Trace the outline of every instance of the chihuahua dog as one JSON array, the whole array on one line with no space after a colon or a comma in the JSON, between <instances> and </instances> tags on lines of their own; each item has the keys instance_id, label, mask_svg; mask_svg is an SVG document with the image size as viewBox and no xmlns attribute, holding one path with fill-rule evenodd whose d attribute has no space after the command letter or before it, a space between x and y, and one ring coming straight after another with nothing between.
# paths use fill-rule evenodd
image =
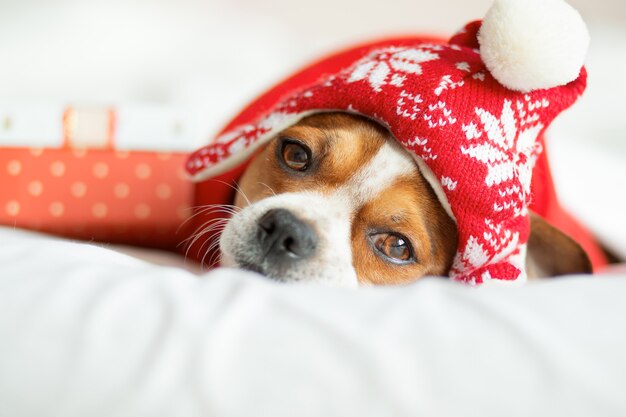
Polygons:
<instances>
[{"instance_id":1,"label":"chihuahua dog","mask_svg":"<svg viewBox=\"0 0 626 417\"><path fill-rule=\"evenodd\" d=\"M425 276L447 276L457 249L457 232L455 223L439 201L436 193L410 154L400 146L386 129L365 117L344 113L321 113L307 117L278 134L254 157L240 181L234 204L238 209L220 235L221 265L239 267L258 272L273 279L286 282L311 281L337 286L396 284L408 283ZM591 271L590 261L580 246L536 215L531 215L531 235L528 243L527 264L529 276L542 277Z\"/></svg>"}]
</instances>

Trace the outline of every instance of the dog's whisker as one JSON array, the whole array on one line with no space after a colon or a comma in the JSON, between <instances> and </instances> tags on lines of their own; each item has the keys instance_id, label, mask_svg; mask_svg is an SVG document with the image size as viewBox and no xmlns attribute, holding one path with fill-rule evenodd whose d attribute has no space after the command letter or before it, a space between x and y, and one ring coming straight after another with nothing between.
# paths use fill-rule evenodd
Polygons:
<instances>
[{"instance_id":1,"label":"dog's whisker","mask_svg":"<svg viewBox=\"0 0 626 417\"><path fill-rule=\"evenodd\" d=\"M267 184L262 182L258 182L258 184L265 186L273 195L274 196L276 196L276 194L274 190Z\"/></svg>"},{"instance_id":2,"label":"dog's whisker","mask_svg":"<svg viewBox=\"0 0 626 417\"><path fill-rule=\"evenodd\" d=\"M248 205L252 204L246 195L239 187L239 186L236 181L234 181L235 185L227 183L227 182L221 180L213 179L210 181L215 181L223 184L231 188L237 193L241 195L246 201L247 205Z\"/></svg>"},{"instance_id":3,"label":"dog's whisker","mask_svg":"<svg viewBox=\"0 0 626 417\"><path fill-rule=\"evenodd\" d=\"M203 231L202 235L208 234L214 232L219 232L223 230L225 226L225 224L215 224L208 228L206 229L208 230ZM208 243L210 247L211 238L203 243L202 244L199 249L199 252L202 252ZM214 234L215 238L217 238L217 233Z\"/></svg>"},{"instance_id":4,"label":"dog's whisker","mask_svg":"<svg viewBox=\"0 0 626 417\"><path fill-rule=\"evenodd\" d=\"M233 215L240 211L240 208L236 206L227 204L213 204L209 205L197 206L188 208L188 210L197 210L197 212L190 216L185 219L178 228L177 231L178 233L182 227L190 221L196 217L203 214L208 214L212 212L219 213L227 213Z\"/></svg>"},{"instance_id":5,"label":"dog's whisker","mask_svg":"<svg viewBox=\"0 0 626 417\"><path fill-rule=\"evenodd\" d=\"M230 204L226 204L220 203L218 204L209 204L193 206L188 207L187 209L192 210L196 209L200 209L210 207L217 207L217 206L221 207L225 207L238 208L238 206Z\"/></svg>"},{"instance_id":6,"label":"dog's whisker","mask_svg":"<svg viewBox=\"0 0 626 417\"><path fill-rule=\"evenodd\" d=\"M237 213L238 211L226 208L217 208L213 209L212 213L224 213L232 215Z\"/></svg>"},{"instance_id":7,"label":"dog's whisker","mask_svg":"<svg viewBox=\"0 0 626 417\"><path fill-rule=\"evenodd\" d=\"M194 245L205 235L212 232L213 230L217 230L221 225L222 228L228 223L228 219L212 219L204 224L199 228L190 236L180 244L186 244L185 258L189 258L189 252Z\"/></svg>"},{"instance_id":8,"label":"dog's whisker","mask_svg":"<svg viewBox=\"0 0 626 417\"><path fill-rule=\"evenodd\" d=\"M209 221L204 224L193 233L187 240L191 240L189 247L194 246L200 238L206 234L211 232L215 229L221 226L225 226L227 222L227 219L214 219Z\"/></svg>"},{"instance_id":9,"label":"dog's whisker","mask_svg":"<svg viewBox=\"0 0 626 417\"><path fill-rule=\"evenodd\" d=\"M230 220L231 217L237 213L226 209L222 209L216 208L209 212L205 213L207 215L216 215L214 214L226 215L226 217L221 217L217 218L217 219L224 220ZM213 219L209 219L208 221L217 220L214 217ZM202 226L198 227L201 228Z\"/></svg>"},{"instance_id":10,"label":"dog's whisker","mask_svg":"<svg viewBox=\"0 0 626 417\"><path fill-rule=\"evenodd\" d=\"M214 205L200 206L195 209L197 212L188 218L192 218L200 214L210 213L215 210L223 210L235 213L239 211L239 207L235 206L218 204L212 204Z\"/></svg>"},{"instance_id":11,"label":"dog's whisker","mask_svg":"<svg viewBox=\"0 0 626 417\"><path fill-rule=\"evenodd\" d=\"M215 250L219 247L219 239L215 239L212 243L207 250L207 253L212 253L211 258L210 258L208 263L209 267L213 267L215 264L219 263L220 258L220 254L219 250Z\"/></svg>"},{"instance_id":12,"label":"dog's whisker","mask_svg":"<svg viewBox=\"0 0 626 417\"><path fill-rule=\"evenodd\" d=\"M204 254L202 258L201 263L204 264L204 261L207 255L210 251L211 250L207 250ZM217 235L210 240L211 241L216 241L219 243L219 239ZM187 252L185 256L186 258L189 256L188 253L189 249L194 245L190 245L187 250ZM198 253L202 253L203 252L202 248L198 250ZM201 246L205 246L206 245L206 241L205 243ZM212 242L211 246L214 243Z\"/></svg>"},{"instance_id":13,"label":"dog's whisker","mask_svg":"<svg viewBox=\"0 0 626 417\"><path fill-rule=\"evenodd\" d=\"M208 226L201 231L202 232L197 233L194 239L191 244L192 246L196 244L199 239L203 237L203 236L211 233L215 231L222 231L226 224L225 222L216 222Z\"/></svg>"},{"instance_id":14,"label":"dog's whisker","mask_svg":"<svg viewBox=\"0 0 626 417\"><path fill-rule=\"evenodd\" d=\"M220 241L216 236L211 243L212 244L208 247L207 251L212 251L218 247L220 243Z\"/></svg>"},{"instance_id":15,"label":"dog's whisker","mask_svg":"<svg viewBox=\"0 0 626 417\"><path fill-rule=\"evenodd\" d=\"M215 256L219 256L219 251L214 251L217 245L215 244L219 244L219 239L215 238L213 240L204 254L202 258L202 263L204 266L207 255L211 254L211 257L209 258L208 267L211 268L216 263L217 259L214 260Z\"/></svg>"},{"instance_id":16,"label":"dog's whisker","mask_svg":"<svg viewBox=\"0 0 626 417\"><path fill-rule=\"evenodd\" d=\"M200 214L226 214L232 216L238 212L228 207L224 207L221 205L214 205L211 207L206 207L202 210L194 215L194 217ZM179 229L188 221L191 219L188 219L179 226ZM195 232L202 227L208 223L204 223L203 225L198 228ZM216 219L212 219L208 221L215 220ZM226 219L224 218L218 218L221 219Z\"/></svg>"},{"instance_id":17,"label":"dog's whisker","mask_svg":"<svg viewBox=\"0 0 626 417\"><path fill-rule=\"evenodd\" d=\"M182 244L186 243L190 240L195 238L206 227L212 224L220 221L224 221L224 222L228 221L228 219L222 218L214 218L216 219L211 219L207 221L197 228L196 229L191 235L179 243L179 247Z\"/></svg>"},{"instance_id":18,"label":"dog's whisker","mask_svg":"<svg viewBox=\"0 0 626 417\"><path fill-rule=\"evenodd\" d=\"M215 235L202 244L197 253L202 253L207 243L209 246L201 261L203 265L207 255L219 245L219 234L224 228L232 216L239 212L241 208L235 205L229 204L209 204L207 205L192 206L187 209L194 210L194 214L190 216L178 227L178 231L186 224L193 219L201 215L220 214L224 214L230 217L220 217L208 220L201 225L187 238L180 242L178 246L186 245L185 255L185 260L189 258L189 252L198 242L202 237L213 232ZM236 187L221 180L214 180L222 183L232 188L237 192L241 193L245 200L249 203L247 196ZM212 258L216 255L212 255L210 260L210 267L215 263Z\"/></svg>"},{"instance_id":19,"label":"dog's whisker","mask_svg":"<svg viewBox=\"0 0 626 417\"><path fill-rule=\"evenodd\" d=\"M237 181L234 181L236 186L235 188L237 193L241 194L244 199L246 200L246 204L251 206L251 202L245 192L242 190L241 189Z\"/></svg>"},{"instance_id":20,"label":"dog's whisker","mask_svg":"<svg viewBox=\"0 0 626 417\"><path fill-rule=\"evenodd\" d=\"M220 227L225 227L227 222L226 220L220 220L216 220L205 223L203 227L199 229L192 235L194 238L190 245L194 245L199 238L206 234L211 232L216 229Z\"/></svg>"},{"instance_id":21,"label":"dog's whisker","mask_svg":"<svg viewBox=\"0 0 626 417\"><path fill-rule=\"evenodd\" d=\"M201 264L203 267L204 268L205 264L206 266L205 259L208 254L208 252L206 252L203 256L201 260ZM207 266L207 269L211 267L209 266Z\"/></svg>"},{"instance_id":22,"label":"dog's whisker","mask_svg":"<svg viewBox=\"0 0 626 417\"><path fill-rule=\"evenodd\" d=\"M210 208L220 207L224 207L236 209L238 208L237 206L229 204L205 204L207 205L202 205L192 206L186 207L185 210L192 211L205 209Z\"/></svg>"}]
</instances>

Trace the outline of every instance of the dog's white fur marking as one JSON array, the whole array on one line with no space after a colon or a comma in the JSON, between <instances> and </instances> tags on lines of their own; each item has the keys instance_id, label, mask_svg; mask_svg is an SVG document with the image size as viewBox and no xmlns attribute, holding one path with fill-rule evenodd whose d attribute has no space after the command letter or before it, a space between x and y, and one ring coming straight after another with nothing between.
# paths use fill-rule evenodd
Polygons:
<instances>
[{"instance_id":1,"label":"dog's white fur marking","mask_svg":"<svg viewBox=\"0 0 626 417\"><path fill-rule=\"evenodd\" d=\"M313 191L281 194L263 199L243 209L231 219L222 234L220 244L222 255L222 266L239 266L246 263L260 263L259 267L270 277L282 281L294 282L301 281L314 282L335 286L354 287L358 285L356 272L352 264L351 235L351 223L355 214L360 208L394 183L397 179L411 174L417 168L410 155L393 140L389 140L381 146L375 156L338 188L329 194ZM288 270L278 271L264 260L255 239L258 219L269 210L278 208L287 209L297 217L311 225L318 236L318 244L315 255L309 259L301 261Z\"/></svg>"},{"instance_id":2,"label":"dog's white fur marking","mask_svg":"<svg viewBox=\"0 0 626 417\"><path fill-rule=\"evenodd\" d=\"M416 169L415 165L408 153L398 144L393 140L388 140L381 147L373 158L362 168L358 171L342 186L337 189L336 194L346 198L354 211L376 197L379 193L387 188L398 178L409 175Z\"/></svg>"}]
</instances>

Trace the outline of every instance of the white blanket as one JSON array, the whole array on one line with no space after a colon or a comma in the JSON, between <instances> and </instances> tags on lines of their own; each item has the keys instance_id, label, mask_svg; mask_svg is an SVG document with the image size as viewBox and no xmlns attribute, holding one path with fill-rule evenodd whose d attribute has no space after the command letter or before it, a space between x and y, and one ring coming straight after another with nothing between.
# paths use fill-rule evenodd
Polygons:
<instances>
[{"instance_id":1,"label":"white blanket","mask_svg":"<svg viewBox=\"0 0 626 417\"><path fill-rule=\"evenodd\" d=\"M52 416L299 416L626 416L626 276L595 278L574 277L525 285L521 288L471 288L434 278L404 287L342 290L303 285L279 285L247 272L223 269L198 277L179 268L155 266L103 248L52 239L0 227L0 417Z\"/></svg>"}]
</instances>

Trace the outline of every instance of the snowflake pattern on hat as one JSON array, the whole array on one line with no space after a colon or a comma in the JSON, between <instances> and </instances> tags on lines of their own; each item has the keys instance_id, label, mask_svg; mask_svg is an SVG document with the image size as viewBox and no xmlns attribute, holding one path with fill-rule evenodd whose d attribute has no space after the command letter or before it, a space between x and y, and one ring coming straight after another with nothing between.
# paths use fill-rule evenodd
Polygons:
<instances>
[{"instance_id":1,"label":"snowflake pattern on hat","mask_svg":"<svg viewBox=\"0 0 626 417\"><path fill-rule=\"evenodd\" d=\"M394 47L374 52L369 56L357 63L347 79L348 83L364 80L367 80L372 88L376 92L381 92L384 85L389 84L399 87L403 85L407 75L411 74L418 75L422 73L422 68L420 64L437 59L438 55L428 50L433 48L396 48Z\"/></svg>"},{"instance_id":2,"label":"snowflake pattern on hat","mask_svg":"<svg viewBox=\"0 0 626 417\"><path fill-rule=\"evenodd\" d=\"M378 48L337 73L322 76L317 83L285 92L282 100L255 120L221 135L214 143L190 155L187 170L198 179L204 179L244 162L254 151L282 129L313 113L323 111L343 111L365 115L381 123L421 163L425 163L438 182L433 184L444 206L456 222L458 231L458 249L450 274L452 279L477 284L490 280L512 281L524 277L524 255L529 233L528 209L532 169L542 148L539 138L556 115L576 101L585 88L586 73L583 67L577 79L562 86L523 93L508 89L496 80L485 66L475 43L479 25L474 22L447 44L419 43L409 46L388 45Z\"/></svg>"}]
</instances>

